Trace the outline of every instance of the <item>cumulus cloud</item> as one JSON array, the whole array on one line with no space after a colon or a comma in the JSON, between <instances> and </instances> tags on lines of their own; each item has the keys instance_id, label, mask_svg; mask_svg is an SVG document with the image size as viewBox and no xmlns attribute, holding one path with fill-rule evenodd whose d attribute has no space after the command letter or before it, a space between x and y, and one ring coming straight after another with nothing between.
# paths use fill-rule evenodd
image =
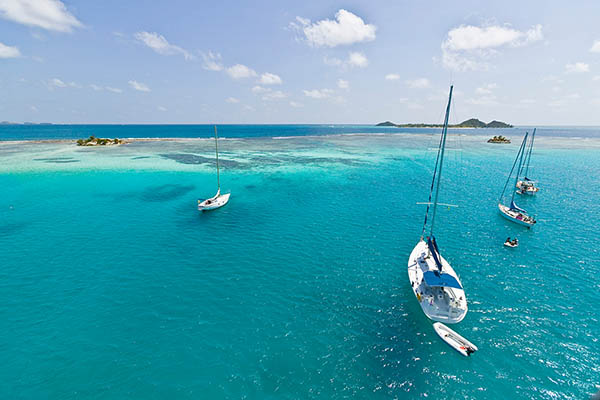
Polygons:
<instances>
[{"instance_id":1,"label":"cumulus cloud","mask_svg":"<svg viewBox=\"0 0 600 400\"><path fill-rule=\"evenodd\" d=\"M223 65L221 61L222 59L221 54L209 51L208 53L202 53L203 62L202 66L205 70L214 71L220 71L224 69Z\"/></svg>"},{"instance_id":2,"label":"cumulus cloud","mask_svg":"<svg viewBox=\"0 0 600 400\"><path fill-rule=\"evenodd\" d=\"M407 80L405 81L406 85L410 87L411 88L428 88L431 86L430 81L426 78L419 78L417 79L411 80Z\"/></svg>"},{"instance_id":3,"label":"cumulus cloud","mask_svg":"<svg viewBox=\"0 0 600 400\"><path fill-rule=\"evenodd\" d=\"M589 66L588 64L581 62L578 62L574 63L570 63L565 66L566 73L581 73L588 72L590 71Z\"/></svg>"},{"instance_id":4,"label":"cumulus cloud","mask_svg":"<svg viewBox=\"0 0 600 400\"><path fill-rule=\"evenodd\" d=\"M498 87L498 85L494 83L490 83L485 85L484 85L481 87L479 87L475 90L476 94L483 95L487 95L492 93L492 91Z\"/></svg>"},{"instance_id":5,"label":"cumulus cloud","mask_svg":"<svg viewBox=\"0 0 600 400\"><path fill-rule=\"evenodd\" d=\"M600 40L595 40L592 46L589 50L590 52L599 53L600 53Z\"/></svg>"},{"instance_id":6,"label":"cumulus cloud","mask_svg":"<svg viewBox=\"0 0 600 400\"><path fill-rule=\"evenodd\" d=\"M149 92L151 91L149 87L145 84L134 80L129 80L131 81L128 81L129 86L135 90L145 92Z\"/></svg>"},{"instance_id":7,"label":"cumulus cloud","mask_svg":"<svg viewBox=\"0 0 600 400\"><path fill-rule=\"evenodd\" d=\"M325 19L313 23L309 20L301 17L296 17L296 22L291 23L292 28L296 29L302 32L307 43L312 46L317 47L334 47L342 45L349 45L361 42L373 41L376 37L376 26L369 24L365 24L362 18L344 9L340 9L335 15L335 20Z\"/></svg>"},{"instance_id":8,"label":"cumulus cloud","mask_svg":"<svg viewBox=\"0 0 600 400\"><path fill-rule=\"evenodd\" d=\"M349 82L347 80L339 79L338 78L337 84L338 88L343 89L349 89Z\"/></svg>"},{"instance_id":9,"label":"cumulus cloud","mask_svg":"<svg viewBox=\"0 0 600 400\"><path fill-rule=\"evenodd\" d=\"M265 85L271 85L282 84L282 80L278 75L270 73L267 72L262 74L259 80L259 83Z\"/></svg>"},{"instance_id":10,"label":"cumulus cloud","mask_svg":"<svg viewBox=\"0 0 600 400\"><path fill-rule=\"evenodd\" d=\"M481 69L487 69L488 65L484 60L497 53L503 47L521 47L543 39L542 26L538 24L526 31L520 31L507 26L494 25L483 27L468 25L462 25L449 31L446 38L441 44L443 65L450 69L462 71Z\"/></svg>"},{"instance_id":11,"label":"cumulus cloud","mask_svg":"<svg viewBox=\"0 0 600 400\"><path fill-rule=\"evenodd\" d=\"M16 58L21 56L21 54L18 48L16 47L6 45L0 42L0 59L5 58Z\"/></svg>"},{"instance_id":12,"label":"cumulus cloud","mask_svg":"<svg viewBox=\"0 0 600 400\"><path fill-rule=\"evenodd\" d=\"M262 87L258 85L255 85L251 90L254 94L263 93L271 90L272 89Z\"/></svg>"},{"instance_id":13,"label":"cumulus cloud","mask_svg":"<svg viewBox=\"0 0 600 400\"><path fill-rule=\"evenodd\" d=\"M235 104L240 102L240 100L234 97L228 97L226 100L227 103Z\"/></svg>"},{"instance_id":14,"label":"cumulus cloud","mask_svg":"<svg viewBox=\"0 0 600 400\"><path fill-rule=\"evenodd\" d=\"M316 99L321 99L331 97L333 94L333 90L329 89L315 89L311 90L303 90L305 96L310 97Z\"/></svg>"},{"instance_id":15,"label":"cumulus cloud","mask_svg":"<svg viewBox=\"0 0 600 400\"><path fill-rule=\"evenodd\" d=\"M65 82L62 80L58 78L53 78L46 83L46 86L51 90L55 88L69 88L67 87L76 88L80 88L82 87L78 84L74 82Z\"/></svg>"},{"instance_id":16,"label":"cumulus cloud","mask_svg":"<svg viewBox=\"0 0 600 400\"><path fill-rule=\"evenodd\" d=\"M77 28L82 26L81 22L67 10L64 4L58 0L0 0L0 17L9 20L28 26L37 27L48 30L63 32L72 32L73 28Z\"/></svg>"},{"instance_id":17,"label":"cumulus cloud","mask_svg":"<svg viewBox=\"0 0 600 400\"><path fill-rule=\"evenodd\" d=\"M96 91L102 91L103 89L104 88L100 86L95 84L90 84L89 87Z\"/></svg>"},{"instance_id":18,"label":"cumulus cloud","mask_svg":"<svg viewBox=\"0 0 600 400\"><path fill-rule=\"evenodd\" d=\"M193 59L194 56L184 49L178 46L171 44L167 41L165 37L155 32L151 32L141 31L142 32L137 32L134 36L137 40L153 50L157 53L163 55L170 55L179 54L183 55L186 60Z\"/></svg>"},{"instance_id":19,"label":"cumulus cloud","mask_svg":"<svg viewBox=\"0 0 600 400\"><path fill-rule=\"evenodd\" d=\"M111 87L107 86L106 89L107 90L114 93L122 93L122 89Z\"/></svg>"},{"instance_id":20,"label":"cumulus cloud","mask_svg":"<svg viewBox=\"0 0 600 400\"><path fill-rule=\"evenodd\" d=\"M295 108L298 108L303 107L303 104L293 101L290 101L289 105Z\"/></svg>"},{"instance_id":21,"label":"cumulus cloud","mask_svg":"<svg viewBox=\"0 0 600 400\"><path fill-rule=\"evenodd\" d=\"M387 74L385 77L386 80L398 80L400 79L400 75L395 73L389 73L391 74Z\"/></svg>"},{"instance_id":22,"label":"cumulus cloud","mask_svg":"<svg viewBox=\"0 0 600 400\"><path fill-rule=\"evenodd\" d=\"M262 100L270 101L275 100L279 100L287 97L287 94L281 91L275 91L269 90L262 96Z\"/></svg>"},{"instance_id":23,"label":"cumulus cloud","mask_svg":"<svg viewBox=\"0 0 600 400\"><path fill-rule=\"evenodd\" d=\"M350 52L347 59L343 60L338 58L331 58L325 57L324 60L325 64L332 66L336 66L343 69L355 67L360 68L365 68L369 63L368 59L363 53L359 52Z\"/></svg>"},{"instance_id":24,"label":"cumulus cloud","mask_svg":"<svg viewBox=\"0 0 600 400\"><path fill-rule=\"evenodd\" d=\"M231 78L236 79L241 79L246 78L253 77L257 76L257 73L253 70L246 66L241 64L237 64L233 66L228 68L227 68L226 72Z\"/></svg>"}]
</instances>

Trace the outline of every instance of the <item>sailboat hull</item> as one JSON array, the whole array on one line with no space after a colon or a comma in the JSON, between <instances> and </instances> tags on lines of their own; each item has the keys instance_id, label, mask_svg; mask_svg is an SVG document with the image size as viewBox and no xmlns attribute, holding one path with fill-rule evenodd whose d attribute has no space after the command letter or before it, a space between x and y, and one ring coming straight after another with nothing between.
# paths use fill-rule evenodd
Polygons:
<instances>
[{"instance_id":1,"label":"sailboat hull","mask_svg":"<svg viewBox=\"0 0 600 400\"><path fill-rule=\"evenodd\" d=\"M424 278L424 273L428 271L437 271L437 267L433 258L428 255L428 247L426 242L421 240L415 247L411 253L408 262L408 274L412 289L424 313L429 319L440 322L452 324L462 321L466 315L468 310L467 302L464 290L455 288L445 287L432 287L428 286ZM456 273L447 261L440 254L440 260L442 264L442 273L450 275L455 278L462 288L462 285Z\"/></svg>"},{"instance_id":2,"label":"sailboat hull","mask_svg":"<svg viewBox=\"0 0 600 400\"><path fill-rule=\"evenodd\" d=\"M516 193L519 194L523 195L523 194L532 196L536 194L539 190L539 188L538 188L532 184L524 183L524 181L518 181L516 185L517 190Z\"/></svg>"},{"instance_id":3,"label":"sailboat hull","mask_svg":"<svg viewBox=\"0 0 600 400\"><path fill-rule=\"evenodd\" d=\"M526 227L530 228L535 225L536 221L532 218L528 220L518 217L523 215L523 214L513 210L510 210L510 208L501 204L497 204L501 215L505 218L510 221Z\"/></svg>"},{"instance_id":4,"label":"sailboat hull","mask_svg":"<svg viewBox=\"0 0 600 400\"><path fill-rule=\"evenodd\" d=\"M222 207L228 203L230 195L230 192L222 195L218 194L212 198L201 201L198 202L198 211L208 211L216 209Z\"/></svg>"}]
</instances>

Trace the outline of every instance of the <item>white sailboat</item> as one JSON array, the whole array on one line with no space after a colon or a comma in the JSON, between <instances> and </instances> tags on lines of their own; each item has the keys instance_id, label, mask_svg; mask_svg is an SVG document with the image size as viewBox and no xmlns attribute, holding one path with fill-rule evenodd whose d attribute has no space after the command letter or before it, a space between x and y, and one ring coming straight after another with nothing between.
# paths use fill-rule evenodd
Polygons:
<instances>
[{"instance_id":1,"label":"white sailboat","mask_svg":"<svg viewBox=\"0 0 600 400\"><path fill-rule=\"evenodd\" d=\"M535 225L536 221L532 216L528 215L527 211L517 206L514 201L515 192L513 189L510 206L502 204L503 197L511 178L516 165L518 164L517 173L515 179L515 185L518 183L519 173L523 164L523 160L528 136L527 132L524 137L518 153L508 177L498 203L499 210L502 216L511 221L529 228Z\"/></svg>"},{"instance_id":2,"label":"white sailboat","mask_svg":"<svg viewBox=\"0 0 600 400\"><path fill-rule=\"evenodd\" d=\"M217 130L216 126L214 127L215 133L215 143L216 159L217 177L217 181L218 189L216 195L208 199L202 200L198 200L198 211L206 211L213 210L219 208L223 206L228 203L230 196L230 192L222 195L220 191L220 172L219 168L218 147L218 137Z\"/></svg>"},{"instance_id":3,"label":"white sailboat","mask_svg":"<svg viewBox=\"0 0 600 400\"><path fill-rule=\"evenodd\" d=\"M436 240L433 234L433 230L438 203L438 197L446 142L448 122L453 88L451 85L448 103L433 176L421 238L410 254L408 262L408 274L412 289L423 311L427 317L435 321L447 323L457 323L463 320L468 310L466 296L458 275L447 261L440 254ZM427 225L427 218L432 204L432 216L429 235L425 241L424 236ZM433 202L431 202L433 192L435 193Z\"/></svg>"},{"instance_id":4,"label":"white sailboat","mask_svg":"<svg viewBox=\"0 0 600 400\"><path fill-rule=\"evenodd\" d=\"M523 195L535 195L540 189L536 186L536 182L528 177L531 158L536 129L534 128L525 160L521 169L519 176L523 175L523 180L518 179L516 185L517 193Z\"/></svg>"}]
</instances>

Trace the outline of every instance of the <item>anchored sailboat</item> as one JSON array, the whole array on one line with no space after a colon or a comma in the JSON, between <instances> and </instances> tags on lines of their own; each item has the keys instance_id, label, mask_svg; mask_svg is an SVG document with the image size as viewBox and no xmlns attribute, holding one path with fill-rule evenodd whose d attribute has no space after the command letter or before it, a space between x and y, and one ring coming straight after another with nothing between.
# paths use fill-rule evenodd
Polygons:
<instances>
[{"instance_id":1,"label":"anchored sailboat","mask_svg":"<svg viewBox=\"0 0 600 400\"><path fill-rule=\"evenodd\" d=\"M515 185L517 185L519 176L519 172L522 168L528 135L528 133L526 133L523 140L512 167L500 197L498 205L499 210L502 216L509 220L518 224L526 226L530 229L536 222L532 216L529 216L525 210L517 206L514 201L515 192L513 189L510 204L510 206L503 205L502 200L511 178L514 170L518 162L517 172L515 178Z\"/></svg>"},{"instance_id":2,"label":"anchored sailboat","mask_svg":"<svg viewBox=\"0 0 600 400\"><path fill-rule=\"evenodd\" d=\"M434 170L425 219L420 240L411 252L408 262L408 274L412 289L425 315L432 320L447 323L458 323L464 318L468 310L466 297L461 283L455 271L441 255L433 231L437 208L441 204L438 200L441 176L445 150L449 115L453 88L451 85L444 123ZM424 237L427 226L427 220L431 205L433 205L429 235L425 241ZM435 198L431 203L433 193Z\"/></svg>"},{"instance_id":3,"label":"anchored sailboat","mask_svg":"<svg viewBox=\"0 0 600 400\"><path fill-rule=\"evenodd\" d=\"M523 176L523 180L518 180L516 184L517 192L519 194L535 195L540 189L535 185L536 182L528 178L531 158L536 129L534 128L529 145L527 153L525 160L519 172L518 176Z\"/></svg>"},{"instance_id":4,"label":"anchored sailboat","mask_svg":"<svg viewBox=\"0 0 600 400\"><path fill-rule=\"evenodd\" d=\"M218 146L218 137L217 130L216 126L214 127L215 133L215 144L216 158L217 180L218 189L216 195L208 199L204 200L198 200L198 210L203 211L207 211L219 208L225 205L229 201L230 193L228 193L221 195L220 190L220 173L219 169Z\"/></svg>"}]
</instances>

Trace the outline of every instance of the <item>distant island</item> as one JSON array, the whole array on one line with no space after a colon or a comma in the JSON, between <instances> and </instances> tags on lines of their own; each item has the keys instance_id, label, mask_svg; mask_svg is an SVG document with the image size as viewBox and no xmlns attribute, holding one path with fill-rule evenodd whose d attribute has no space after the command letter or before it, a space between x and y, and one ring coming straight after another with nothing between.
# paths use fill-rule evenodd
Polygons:
<instances>
[{"instance_id":1,"label":"distant island","mask_svg":"<svg viewBox=\"0 0 600 400\"><path fill-rule=\"evenodd\" d=\"M480 120L475 118L471 118L462 122L458 124L452 125L448 125L449 128L511 128L514 126L509 124L496 120L486 123ZM439 128L444 126L441 124L428 124L422 123L396 124L390 121L386 121L377 124L376 126L384 126L404 128Z\"/></svg>"},{"instance_id":2,"label":"distant island","mask_svg":"<svg viewBox=\"0 0 600 400\"><path fill-rule=\"evenodd\" d=\"M99 146L114 145L118 145L124 143L124 141L117 138L113 139L95 138L97 137L91 136L87 139L81 139L77 140L77 145L80 146Z\"/></svg>"},{"instance_id":3,"label":"distant island","mask_svg":"<svg viewBox=\"0 0 600 400\"><path fill-rule=\"evenodd\" d=\"M501 135L499 135L491 138L486 142L491 143L504 143L509 144L511 143L510 139L507 138Z\"/></svg>"}]
</instances>

